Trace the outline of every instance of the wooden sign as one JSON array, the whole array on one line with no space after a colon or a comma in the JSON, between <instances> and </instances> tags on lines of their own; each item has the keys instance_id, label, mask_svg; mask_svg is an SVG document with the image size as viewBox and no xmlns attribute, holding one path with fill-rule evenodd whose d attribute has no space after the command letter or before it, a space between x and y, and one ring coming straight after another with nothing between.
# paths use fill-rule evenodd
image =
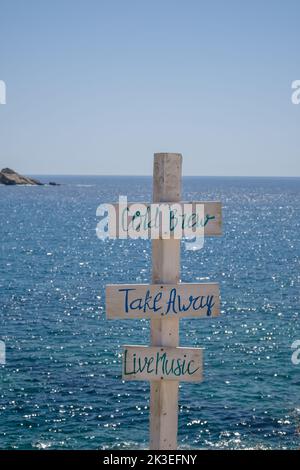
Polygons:
<instances>
[{"instance_id":1,"label":"wooden sign","mask_svg":"<svg viewBox=\"0 0 300 470\"><path fill-rule=\"evenodd\" d=\"M115 284L106 286L106 316L110 319L125 319L135 318L160 319L174 317L180 318L193 317L214 317L220 314L220 300L219 285L216 283L180 283L171 285L166 284L162 285L132 284L117 285Z\"/></svg>"},{"instance_id":2,"label":"wooden sign","mask_svg":"<svg viewBox=\"0 0 300 470\"><path fill-rule=\"evenodd\" d=\"M123 380L147 380L156 381L158 380L198 382L202 381L203 361L203 350L199 348L166 347L128 346L124 346L123 363Z\"/></svg>"},{"instance_id":3,"label":"wooden sign","mask_svg":"<svg viewBox=\"0 0 300 470\"><path fill-rule=\"evenodd\" d=\"M187 235L188 230L195 231L197 228L205 236L220 236L222 233L222 207L220 202L193 201L191 202L173 202L155 203L151 204L143 202L139 203L115 204L107 205L108 211L108 232L110 238L127 238L128 233L139 235L142 230L146 238L154 238L152 233L158 233L157 238L163 238L162 227L162 214L166 214L168 228L172 237L181 238ZM162 210L167 206L169 213Z\"/></svg>"},{"instance_id":4,"label":"wooden sign","mask_svg":"<svg viewBox=\"0 0 300 470\"><path fill-rule=\"evenodd\" d=\"M213 317L219 315L220 307L219 285L215 283L198 283L186 284L180 283L180 251L182 238L195 239L203 241L203 237L222 235L222 210L220 202L181 202L182 154L166 153L154 154L153 179L153 203L128 203L126 197L119 199L119 204L103 204L97 210L97 214L101 219L97 226L97 232L101 238L143 238L152 240L152 283L139 285L131 284L118 285L114 284L106 286L106 314L109 319L124 319L137 318L150 319L150 346L124 346L122 378L126 380L150 380L150 438L149 449L154 450L175 450L177 446L178 412L178 397L179 381L201 382L203 373L203 350L199 348L179 348L179 319L186 317Z\"/></svg>"}]
</instances>

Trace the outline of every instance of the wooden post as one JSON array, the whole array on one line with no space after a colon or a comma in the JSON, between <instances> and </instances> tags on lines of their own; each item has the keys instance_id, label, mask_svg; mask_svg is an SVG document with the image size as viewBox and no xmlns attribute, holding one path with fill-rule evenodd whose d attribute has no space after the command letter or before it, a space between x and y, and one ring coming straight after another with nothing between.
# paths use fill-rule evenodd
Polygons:
<instances>
[{"instance_id":1,"label":"wooden post","mask_svg":"<svg viewBox=\"0 0 300 470\"><path fill-rule=\"evenodd\" d=\"M150 381L150 450L177 450L178 408L178 381ZM173 153L156 153L154 157L153 182L153 202L180 202L181 194L182 155ZM152 240L152 284L175 284L179 282L180 270L180 240L176 239L160 240ZM162 319L151 319L151 346L177 347L179 343L179 318Z\"/></svg>"}]
</instances>

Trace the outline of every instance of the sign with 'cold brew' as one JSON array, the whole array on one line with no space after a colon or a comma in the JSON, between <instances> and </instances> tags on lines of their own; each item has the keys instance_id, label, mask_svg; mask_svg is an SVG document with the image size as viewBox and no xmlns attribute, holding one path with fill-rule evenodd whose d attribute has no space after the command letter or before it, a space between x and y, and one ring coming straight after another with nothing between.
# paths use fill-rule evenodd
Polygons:
<instances>
[{"instance_id":1,"label":"sign with 'cold brew'","mask_svg":"<svg viewBox=\"0 0 300 470\"><path fill-rule=\"evenodd\" d=\"M219 285L216 283L182 283L171 285L150 285L144 284L132 285L128 284L120 285L106 285L106 312L107 318L111 319L118 318L122 319L131 318L163 318L176 317L180 318L189 317L213 317L219 315L220 308L219 291Z\"/></svg>"},{"instance_id":2,"label":"sign with 'cold brew'","mask_svg":"<svg viewBox=\"0 0 300 470\"><path fill-rule=\"evenodd\" d=\"M124 346L123 363L123 380L172 380L200 382L202 379L203 363L203 350L199 348L168 347L138 346Z\"/></svg>"},{"instance_id":3,"label":"sign with 'cold brew'","mask_svg":"<svg viewBox=\"0 0 300 470\"><path fill-rule=\"evenodd\" d=\"M99 238L119 238L123 239L132 238L149 238L153 239L170 238L182 238L192 236L220 236L222 233L222 208L221 203L216 201L182 202L174 203L170 202L158 203L133 203L126 200L124 203L102 204L97 208L97 214L101 219L97 226L97 230Z\"/></svg>"}]
</instances>

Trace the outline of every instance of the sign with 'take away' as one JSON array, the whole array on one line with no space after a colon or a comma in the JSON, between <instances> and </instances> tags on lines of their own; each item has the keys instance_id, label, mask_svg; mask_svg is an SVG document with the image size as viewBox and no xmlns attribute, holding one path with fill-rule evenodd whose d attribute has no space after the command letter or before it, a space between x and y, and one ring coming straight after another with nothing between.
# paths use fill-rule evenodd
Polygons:
<instances>
[{"instance_id":1,"label":"sign with 'take away'","mask_svg":"<svg viewBox=\"0 0 300 470\"><path fill-rule=\"evenodd\" d=\"M163 284L165 285L156 284L152 285L142 284L106 285L106 314L108 319L147 318L163 318L176 317L180 318L191 317L214 317L220 314L220 296L218 283L181 283L172 285Z\"/></svg>"}]
</instances>

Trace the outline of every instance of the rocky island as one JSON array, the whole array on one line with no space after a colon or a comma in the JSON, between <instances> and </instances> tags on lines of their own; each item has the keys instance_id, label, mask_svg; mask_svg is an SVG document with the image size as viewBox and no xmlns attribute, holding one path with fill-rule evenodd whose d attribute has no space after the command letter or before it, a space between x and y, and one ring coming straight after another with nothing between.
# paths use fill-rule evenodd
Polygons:
<instances>
[{"instance_id":1,"label":"rocky island","mask_svg":"<svg viewBox=\"0 0 300 470\"><path fill-rule=\"evenodd\" d=\"M31 178L21 175L15 171L9 168L5 168L0 171L0 184L9 185L43 185L45 184L36 179ZM53 182L48 183L53 186L59 185L60 184Z\"/></svg>"},{"instance_id":2,"label":"rocky island","mask_svg":"<svg viewBox=\"0 0 300 470\"><path fill-rule=\"evenodd\" d=\"M23 176L19 174L13 170L9 168L5 168L1 170L0 175L0 184L11 185L41 185L44 184L35 179Z\"/></svg>"}]
</instances>

